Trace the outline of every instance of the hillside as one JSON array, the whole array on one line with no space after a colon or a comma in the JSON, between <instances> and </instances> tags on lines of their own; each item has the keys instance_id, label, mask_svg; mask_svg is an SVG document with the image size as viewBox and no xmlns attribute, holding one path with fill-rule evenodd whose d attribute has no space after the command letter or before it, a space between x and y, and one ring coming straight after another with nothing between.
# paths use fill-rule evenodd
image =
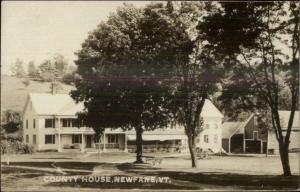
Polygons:
<instances>
[{"instance_id":1,"label":"hillside","mask_svg":"<svg viewBox=\"0 0 300 192\"><path fill-rule=\"evenodd\" d=\"M26 87L23 82L23 79L15 77L5 75L1 75L1 111L3 111L9 109L13 110L22 111L24 105L27 97L28 93L48 93L52 90L50 88L52 84L48 82L44 82L30 81L29 85ZM67 85L63 84L62 87L64 89L56 91L59 93L69 93L70 90L74 89L74 87Z\"/></svg>"}]
</instances>

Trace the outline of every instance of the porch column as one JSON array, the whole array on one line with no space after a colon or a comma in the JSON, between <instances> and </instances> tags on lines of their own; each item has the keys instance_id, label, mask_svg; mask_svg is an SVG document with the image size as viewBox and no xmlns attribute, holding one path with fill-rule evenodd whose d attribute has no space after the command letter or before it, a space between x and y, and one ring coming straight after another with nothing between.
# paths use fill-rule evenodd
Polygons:
<instances>
[{"instance_id":1,"label":"porch column","mask_svg":"<svg viewBox=\"0 0 300 192\"><path fill-rule=\"evenodd\" d=\"M176 149L176 140L172 140L172 151L173 153Z\"/></svg>"},{"instance_id":2,"label":"porch column","mask_svg":"<svg viewBox=\"0 0 300 192\"><path fill-rule=\"evenodd\" d=\"M263 144L261 139L260 141L260 152L262 155L263 151Z\"/></svg>"},{"instance_id":3,"label":"porch column","mask_svg":"<svg viewBox=\"0 0 300 192\"><path fill-rule=\"evenodd\" d=\"M243 134L243 151L245 154L246 150L246 145L245 136Z\"/></svg>"},{"instance_id":4,"label":"porch column","mask_svg":"<svg viewBox=\"0 0 300 192\"><path fill-rule=\"evenodd\" d=\"M103 137L103 152L106 152L106 134L104 132Z\"/></svg>"},{"instance_id":5,"label":"porch column","mask_svg":"<svg viewBox=\"0 0 300 192\"><path fill-rule=\"evenodd\" d=\"M229 147L228 152L231 153L231 138L229 138Z\"/></svg>"},{"instance_id":6,"label":"porch column","mask_svg":"<svg viewBox=\"0 0 300 192\"><path fill-rule=\"evenodd\" d=\"M58 119L58 152L62 152L61 145L61 127L60 118L56 118Z\"/></svg>"},{"instance_id":7,"label":"porch column","mask_svg":"<svg viewBox=\"0 0 300 192\"><path fill-rule=\"evenodd\" d=\"M83 132L81 135L81 152L85 152L85 145L84 147L85 142L85 138Z\"/></svg>"},{"instance_id":8,"label":"porch column","mask_svg":"<svg viewBox=\"0 0 300 192\"><path fill-rule=\"evenodd\" d=\"M124 137L125 144L124 147L125 145L124 152L128 152L127 145L127 136L125 132L124 135L125 139Z\"/></svg>"}]
</instances>

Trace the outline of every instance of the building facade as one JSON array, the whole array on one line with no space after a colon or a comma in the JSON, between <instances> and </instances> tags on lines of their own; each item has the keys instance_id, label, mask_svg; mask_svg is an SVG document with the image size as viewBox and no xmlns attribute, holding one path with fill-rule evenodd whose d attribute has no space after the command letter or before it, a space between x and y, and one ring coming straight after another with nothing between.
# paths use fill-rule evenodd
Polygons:
<instances>
[{"instance_id":1,"label":"building facade","mask_svg":"<svg viewBox=\"0 0 300 192\"><path fill-rule=\"evenodd\" d=\"M294 119L290 136L290 141L289 150L292 151L300 151L300 130L299 111L295 111ZM279 145L275 134L273 130L269 130L268 135L268 153L271 154L279 154ZM285 138L288 122L289 121L290 111L278 111L282 128L282 133Z\"/></svg>"},{"instance_id":2,"label":"building facade","mask_svg":"<svg viewBox=\"0 0 300 192\"><path fill-rule=\"evenodd\" d=\"M262 129L258 129L258 127L256 124L256 118L254 114L251 114L245 121L241 122L224 122L223 125L223 131L222 142L223 148L226 152L233 153L266 153L267 145L267 131Z\"/></svg>"},{"instance_id":3,"label":"building facade","mask_svg":"<svg viewBox=\"0 0 300 192\"><path fill-rule=\"evenodd\" d=\"M260 153L279 154L279 146L274 132L272 128L268 130L269 129L259 129L257 125L256 116L252 113L245 122L224 122L222 126L222 145L225 152L234 153ZM300 147L300 142L299 135L300 137L299 118L299 112L296 110L290 138L290 144L289 149L293 151L299 151ZM287 123L289 119L290 111L279 111L280 120L282 125L283 136L285 136L287 128Z\"/></svg>"},{"instance_id":4,"label":"building facade","mask_svg":"<svg viewBox=\"0 0 300 192\"><path fill-rule=\"evenodd\" d=\"M121 129L113 129L107 128L103 134L102 138L98 139L94 136L95 133L93 129L88 127L79 126L76 120L76 113L82 111L84 107L82 103L75 103L69 95L63 94L31 93L27 99L23 111L23 134L24 142L33 146L37 151L54 150L59 152L74 149L80 150L82 152L91 150L135 152L135 138L136 136L134 131L124 131ZM152 131L147 131L143 133L144 151L149 152L166 151L164 152L181 151L188 151L187 143L187 139L182 126L177 125L172 127L168 127ZM196 140L197 149L210 150L214 152L219 152L222 148L222 122L223 116L217 108L212 104L210 100L206 100L201 115L204 121L204 129Z\"/></svg>"}]
</instances>

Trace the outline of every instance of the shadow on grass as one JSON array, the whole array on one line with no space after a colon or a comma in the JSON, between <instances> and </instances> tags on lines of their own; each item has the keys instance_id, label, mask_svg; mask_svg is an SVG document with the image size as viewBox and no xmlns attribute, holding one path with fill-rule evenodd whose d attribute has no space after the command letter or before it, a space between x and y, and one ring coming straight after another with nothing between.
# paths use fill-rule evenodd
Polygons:
<instances>
[{"instance_id":1,"label":"shadow on grass","mask_svg":"<svg viewBox=\"0 0 300 192\"><path fill-rule=\"evenodd\" d=\"M294 176L286 177L282 176L266 175L247 175L241 174L219 173L217 172L201 173L177 172L159 171L161 172L155 172L147 173L147 175L164 176L170 177L172 179L176 180L193 182L201 184L209 184L219 186L238 186L245 189L262 189L266 190L277 189L297 189L299 184L299 176Z\"/></svg>"},{"instance_id":2,"label":"shadow on grass","mask_svg":"<svg viewBox=\"0 0 300 192\"><path fill-rule=\"evenodd\" d=\"M52 172L40 170L25 169L21 168L9 167L1 167L1 174L17 174L21 175L28 174L32 174L44 176L43 175L49 174L53 175L54 173ZM60 174L55 174L58 175Z\"/></svg>"},{"instance_id":3,"label":"shadow on grass","mask_svg":"<svg viewBox=\"0 0 300 192\"><path fill-rule=\"evenodd\" d=\"M58 157L56 158L31 158L34 159L60 159L58 160L63 159L71 159L73 158L62 157Z\"/></svg>"},{"instance_id":4,"label":"shadow on grass","mask_svg":"<svg viewBox=\"0 0 300 192\"><path fill-rule=\"evenodd\" d=\"M14 178L33 178L43 176L49 175L52 176L64 175L62 173L58 172L49 171L43 170L38 170L33 167L32 168L32 169L23 168L15 167L1 167L1 173L5 178L5 175L13 175ZM77 172L71 171L64 171L65 175L64 173L65 176L84 175L89 175L90 173L91 172L75 171Z\"/></svg>"},{"instance_id":5,"label":"shadow on grass","mask_svg":"<svg viewBox=\"0 0 300 192\"><path fill-rule=\"evenodd\" d=\"M129 173L133 173L143 175L152 176L169 177L173 180L184 182L193 182L199 184L203 184L219 186L235 186L240 187L246 189L264 189L268 190L275 189L297 189L299 186L299 176L294 176L286 177L279 175L256 175L236 174L217 172L207 172L203 173L172 171L164 171L161 169L153 167L148 167L144 166L143 168L132 165L127 163L117 165L117 168L125 172ZM148 172L145 170L149 170Z\"/></svg>"},{"instance_id":6,"label":"shadow on grass","mask_svg":"<svg viewBox=\"0 0 300 192\"><path fill-rule=\"evenodd\" d=\"M92 171L94 167L99 165L103 165L103 163L87 162L55 162L55 166L65 169L75 169ZM52 163L53 165L53 161L48 161L46 162L11 162L10 165L22 166L40 168L53 168Z\"/></svg>"},{"instance_id":7,"label":"shadow on grass","mask_svg":"<svg viewBox=\"0 0 300 192\"><path fill-rule=\"evenodd\" d=\"M145 163L140 164L130 163L121 163L123 164L119 164L115 165L115 167L122 171L133 172L137 172L133 170L161 170L161 169L158 164L158 166L153 166L149 164Z\"/></svg>"}]
</instances>

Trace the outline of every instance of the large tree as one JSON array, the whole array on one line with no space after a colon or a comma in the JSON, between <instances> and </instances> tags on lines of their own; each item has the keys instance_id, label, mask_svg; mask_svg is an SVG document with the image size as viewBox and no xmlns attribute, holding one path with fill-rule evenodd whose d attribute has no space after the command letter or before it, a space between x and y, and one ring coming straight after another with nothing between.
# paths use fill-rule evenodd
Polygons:
<instances>
[{"instance_id":1,"label":"large tree","mask_svg":"<svg viewBox=\"0 0 300 192\"><path fill-rule=\"evenodd\" d=\"M267 107L270 112L272 125L274 131L278 142L283 171L285 177L291 175L288 152L290 141L290 137L297 104L299 97L299 13L300 7L299 3L291 2L230 2L222 3L218 12L209 14L198 27L207 37L210 46L214 49L216 53L223 54L223 60L227 61L230 73L230 77L225 86L225 97L240 98L243 104L257 106L262 105ZM283 133L281 120L278 112L282 98L280 98L283 89L288 90L291 98L288 105L290 112L287 130L285 136Z\"/></svg>"},{"instance_id":2,"label":"large tree","mask_svg":"<svg viewBox=\"0 0 300 192\"><path fill-rule=\"evenodd\" d=\"M169 108L173 115L175 122L180 124L184 127L188 140L188 145L191 158L192 167L197 167L196 146L196 140L203 129L203 121L201 117L202 110L206 100L210 98L218 90L218 86L223 76L223 63L216 62L215 55L212 54L212 50L205 44L206 36L198 36L198 32L196 28L196 24L201 21L203 16L208 11L214 10L214 4L201 2L181 2L183 3L177 4L170 15L178 26L183 26L188 35L189 43L192 48L192 52L189 52L189 56L187 59L186 54L179 54L175 55L177 59L174 63L172 82L169 86L171 93L169 98L170 102Z\"/></svg>"},{"instance_id":3,"label":"large tree","mask_svg":"<svg viewBox=\"0 0 300 192\"><path fill-rule=\"evenodd\" d=\"M82 49L77 53L78 58L75 62L78 68L77 73L81 76L76 82L76 90L72 92L72 96L75 100L84 102L85 106L85 112L83 116L87 123L95 129L98 133L104 130L104 128L113 128L134 129L136 133L136 150L137 155L136 162L142 162L142 135L144 131L153 129L166 127L168 123L168 110L164 107L167 103L165 97L168 92L171 70L179 55L187 59L192 50L191 43L183 27L174 22L174 18L170 16L170 9L165 7L161 2L155 4L151 4L141 9L136 8L130 5L126 5L120 8L108 18L107 22L100 23L96 29L90 33L88 37L82 45Z\"/></svg>"}]
</instances>

